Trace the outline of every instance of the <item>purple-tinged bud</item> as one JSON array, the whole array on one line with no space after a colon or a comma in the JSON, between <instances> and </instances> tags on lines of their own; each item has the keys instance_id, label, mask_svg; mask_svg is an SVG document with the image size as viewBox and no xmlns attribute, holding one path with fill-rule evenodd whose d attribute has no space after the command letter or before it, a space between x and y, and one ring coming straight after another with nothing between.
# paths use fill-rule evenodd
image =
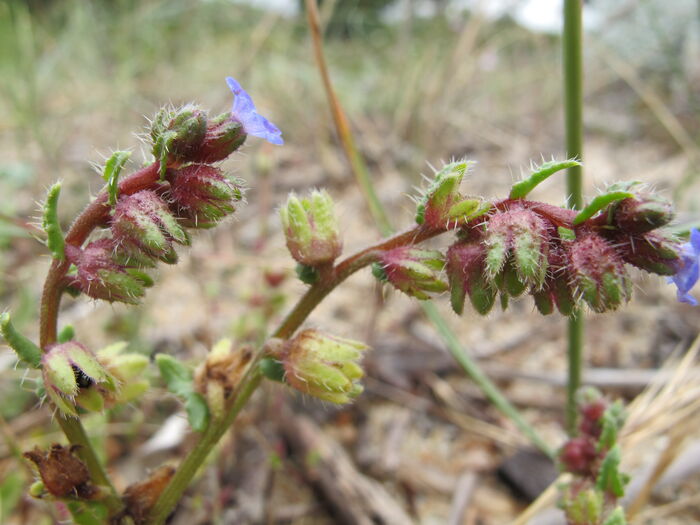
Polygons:
<instances>
[{"instance_id":1,"label":"purple-tinged bud","mask_svg":"<svg viewBox=\"0 0 700 525\"><path fill-rule=\"evenodd\" d=\"M672 205L669 201L655 195L649 194L643 194L633 198L628 198L621 201L614 206L613 224L619 228L623 232L634 235L640 234L651 231L666 225L671 222L674 217L674 213Z\"/></svg>"},{"instance_id":2,"label":"purple-tinged bud","mask_svg":"<svg viewBox=\"0 0 700 525\"><path fill-rule=\"evenodd\" d=\"M380 253L378 262L373 265L373 275L383 281L388 282L401 291L420 300L426 300L430 298L429 293L440 293L449 289L446 283L438 278L438 273L444 268L444 257L439 251L422 249L412 246L403 246Z\"/></svg>"},{"instance_id":3,"label":"purple-tinged bud","mask_svg":"<svg viewBox=\"0 0 700 525\"><path fill-rule=\"evenodd\" d=\"M282 363L285 371L285 381L295 389L323 400L338 404L349 403L362 392L363 388L359 381L365 374L359 363L368 347L361 343L308 329L301 332L294 338L283 343L278 356Z\"/></svg>"},{"instance_id":4,"label":"purple-tinged bud","mask_svg":"<svg viewBox=\"0 0 700 525\"><path fill-rule=\"evenodd\" d=\"M600 313L610 310L614 310L631 297L632 284L624 265L624 262L616 251L605 239L594 233L588 233L577 236L576 240L566 244L569 260L568 270L573 280L573 285L593 310Z\"/></svg>"},{"instance_id":5,"label":"purple-tinged bud","mask_svg":"<svg viewBox=\"0 0 700 525\"><path fill-rule=\"evenodd\" d=\"M42 358L42 369L45 391L49 397L61 411L69 415L77 416L76 404L86 409L98 411L103 409L103 395L117 390L117 381L105 368L91 351L79 343L72 341L50 347Z\"/></svg>"},{"instance_id":6,"label":"purple-tinged bud","mask_svg":"<svg viewBox=\"0 0 700 525\"><path fill-rule=\"evenodd\" d=\"M288 249L295 260L304 265L313 267L334 261L340 254L342 250L342 242L340 237L338 220L336 216L332 199L326 191L313 191L310 197L305 199L300 199L294 194L290 195L287 202L279 211Z\"/></svg>"},{"instance_id":7,"label":"purple-tinged bud","mask_svg":"<svg viewBox=\"0 0 700 525\"><path fill-rule=\"evenodd\" d=\"M154 192L147 190L143 190L118 200L112 219L112 234L117 245L128 253L133 254L137 257L144 255L171 264L177 262L177 256L172 243L189 244L189 238L169 209L164 201Z\"/></svg>"},{"instance_id":8,"label":"purple-tinged bud","mask_svg":"<svg viewBox=\"0 0 700 525\"><path fill-rule=\"evenodd\" d=\"M65 498L96 499L100 494L100 490L92 484L89 470L82 460L74 454L78 446L65 447L58 444L53 444L47 453L36 447L31 451L26 452L22 455L35 464L43 483L43 489L56 498Z\"/></svg>"},{"instance_id":9,"label":"purple-tinged bud","mask_svg":"<svg viewBox=\"0 0 700 525\"><path fill-rule=\"evenodd\" d=\"M478 241L458 241L450 247L447 253L446 269L451 293L451 304L454 311L460 315L463 311L465 297L468 293L472 305L480 315L486 315L493 306L496 294L496 289L486 277L485 267L486 249L482 242Z\"/></svg>"},{"instance_id":10,"label":"purple-tinged bud","mask_svg":"<svg viewBox=\"0 0 700 525\"><path fill-rule=\"evenodd\" d=\"M574 437L565 443L559 453L559 458L562 464L563 470L570 473L584 475L589 475L595 471L596 465L596 461L600 458L594 442L587 437Z\"/></svg>"},{"instance_id":11,"label":"purple-tinged bud","mask_svg":"<svg viewBox=\"0 0 700 525\"><path fill-rule=\"evenodd\" d=\"M228 178L217 168L204 164L192 164L184 168L168 171L167 177L171 184L170 196L172 200L172 207L183 226L195 228L209 228L215 226L217 222L235 211L235 203L242 199L242 193L241 188Z\"/></svg>"},{"instance_id":12,"label":"purple-tinged bud","mask_svg":"<svg viewBox=\"0 0 700 525\"><path fill-rule=\"evenodd\" d=\"M145 293L145 288L153 283L146 274L133 267L117 263L114 259L115 246L111 239L105 238L89 243L83 250L69 244L65 247L66 258L76 267L76 273L70 285L92 298L104 300L111 302L123 302L129 304L138 304Z\"/></svg>"},{"instance_id":13,"label":"purple-tinged bud","mask_svg":"<svg viewBox=\"0 0 700 525\"><path fill-rule=\"evenodd\" d=\"M480 200L464 198L459 191L460 184L473 163L465 161L460 161L445 165L441 170L437 172L433 180L418 203L416 217L416 222L437 229L450 229L455 228L478 216L486 213L489 207Z\"/></svg>"},{"instance_id":14,"label":"purple-tinged bud","mask_svg":"<svg viewBox=\"0 0 700 525\"><path fill-rule=\"evenodd\" d=\"M552 313L555 305L561 314L567 316L572 314L576 305L574 295L574 291L570 284L571 280L566 264L567 259L562 246L557 244L551 246L548 256L548 273L543 288L532 292L536 307L541 314L546 315Z\"/></svg>"},{"instance_id":15,"label":"purple-tinged bud","mask_svg":"<svg viewBox=\"0 0 700 525\"><path fill-rule=\"evenodd\" d=\"M245 142L247 136L241 123L231 117L230 113L225 113L208 121L204 138L202 143L198 149L187 160L200 163L214 163L225 159Z\"/></svg>"},{"instance_id":16,"label":"purple-tinged bud","mask_svg":"<svg viewBox=\"0 0 700 525\"><path fill-rule=\"evenodd\" d=\"M684 252L683 245L680 241L669 233L661 230L633 236L621 234L613 236L612 240L625 262L651 273L669 276L675 275L683 265L683 256Z\"/></svg>"},{"instance_id":17,"label":"purple-tinged bud","mask_svg":"<svg viewBox=\"0 0 700 525\"><path fill-rule=\"evenodd\" d=\"M541 288L547 273L548 263L549 233L545 222L536 212L522 208L513 208L502 212L497 212L490 216L487 226L484 242L487 248L486 259L486 270L490 279L496 279L506 266L508 261L512 261L513 266L520 281L526 286L531 286L536 289Z\"/></svg>"},{"instance_id":18,"label":"purple-tinged bud","mask_svg":"<svg viewBox=\"0 0 700 525\"><path fill-rule=\"evenodd\" d=\"M152 122L150 135L153 143L153 156L160 161L161 169L161 176L163 176L168 165L174 161L189 161L193 154L199 150L204 140L207 129L207 113L193 105L186 105L179 108L163 108L156 115Z\"/></svg>"}]
</instances>

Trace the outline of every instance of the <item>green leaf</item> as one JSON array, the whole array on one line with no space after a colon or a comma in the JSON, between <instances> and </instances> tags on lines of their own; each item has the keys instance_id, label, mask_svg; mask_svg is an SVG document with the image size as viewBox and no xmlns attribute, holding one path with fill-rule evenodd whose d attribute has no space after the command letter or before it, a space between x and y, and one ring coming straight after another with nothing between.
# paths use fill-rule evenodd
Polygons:
<instances>
[{"instance_id":1,"label":"green leaf","mask_svg":"<svg viewBox=\"0 0 700 525\"><path fill-rule=\"evenodd\" d=\"M607 518L603 523L603 525L626 525L627 522L623 508L618 506L614 510Z\"/></svg>"},{"instance_id":2,"label":"green leaf","mask_svg":"<svg viewBox=\"0 0 700 525\"><path fill-rule=\"evenodd\" d=\"M527 178L513 185L509 197L511 199L521 199L525 197L538 185L555 173L562 170L582 165L578 161L572 159L563 161L552 161L546 162L537 167L533 173Z\"/></svg>"},{"instance_id":3,"label":"green leaf","mask_svg":"<svg viewBox=\"0 0 700 525\"><path fill-rule=\"evenodd\" d=\"M52 254L55 259L64 260L64 237L58 220L57 207L58 200L61 188L61 184L57 181L49 190L44 206L42 226L47 235L47 245Z\"/></svg>"},{"instance_id":4,"label":"green leaf","mask_svg":"<svg viewBox=\"0 0 700 525\"><path fill-rule=\"evenodd\" d=\"M65 325L58 335L56 340L60 343L64 343L73 340L75 336L75 331L73 325Z\"/></svg>"},{"instance_id":5,"label":"green leaf","mask_svg":"<svg viewBox=\"0 0 700 525\"><path fill-rule=\"evenodd\" d=\"M103 179L107 182L108 200L109 205L112 206L116 203L118 196L118 178L125 164L131 156L132 153L128 151L115 151L112 155L106 162L103 171Z\"/></svg>"},{"instance_id":6,"label":"green leaf","mask_svg":"<svg viewBox=\"0 0 700 525\"><path fill-rule=\"evenodd\" d=\"M20 359L31 367L36 368L40 368L42 354L41 349L30 340L15 329L11 321L9 312L5 312L0 315L0 330L6 342L17 354Z\"/></svg>"},{"instance_id":7,"label":"green leaf","mask_svg":"<svg viewBox=\"0 0 700 525\"><path fill-rule=\"evenodd\" d=\"M616 191L597 196L574 218L573 225L575 226L580 224L592 217L598 212L613 203L624 199L634 197L634 194L623 191Z\"/></svg>"},{"instance_id":8,"label":"green leaf","mask_svg":"<svg viewBox=\"0 0 700 525\"><path fill-rule=\"evenodd\" d=\"M24 484L24 477L20 471L13 471L11 470L6 473L5 477L0 484L0 523L5 523L9 522L12 512L14 508L20 500L23 492Z\"/></svg>"},{"instance_id":9,"label":"green leaf","mask_svg":"<svg viewBox=\"0 0 700 525\"><path fill-rule=\"evenodd\" d=\"M596 487L600 490L607 492L613 495L617 498L624 496L624 488L629 480L629 476L619 471L619 467L621 459L621 454L619 445L615 445L606 455L602 462L598 476L596 480Z\"/></svg>"},{"instance_id":10,"label":"green leaf","mask_svg":"<svg viewBox=\"0 0 700 525\"><path fill-rule=\"evenodd\" d=\"M85 502L71 501L66 504L71 513L73 520L76 525L102 525L107 522L108 514L107 508L104 504L97 502Z\"/></svg>"},{"instance_id":11,"label":"green leaf","mask_svg":"<svg viewBox=\"0 0 700 525\"><path fill-rule=\"evenodd\" d=\"M192 393L186 397L185 407L188 416L188 420L191 426L195 431L200 432L205 430L209 422L209 410L205 399L198 393Z\"/></svg>"},{"instance_id":12,"label":"green leaf","mask_svg":"<svg viewBox=\"0 0 700 525\"><path fill-rule=\"evenodd\" d=\"M186 398L193 393L193 375L191 369L181 362L170 355L164 354L156 354L155 360L161 375L166 383L167 390L180 397Z\"/></svg>"}]
</instances>

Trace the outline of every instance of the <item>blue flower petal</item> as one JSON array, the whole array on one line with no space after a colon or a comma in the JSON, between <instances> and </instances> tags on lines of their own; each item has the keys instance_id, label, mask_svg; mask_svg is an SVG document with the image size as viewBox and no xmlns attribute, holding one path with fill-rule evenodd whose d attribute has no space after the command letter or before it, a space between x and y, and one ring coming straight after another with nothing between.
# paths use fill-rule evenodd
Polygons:
<instances>
[{"instance_id":1,"label":"blue flower petal","mask_svg":"<svg viewBox=\"0 0 700 525\"><path fill-rule=\"evenodd\" d=\"M240 123L247 134L262 138L273 144L281 145L284 143L279 128L257 112L254 102L250 96L233 77L227 77L226 81L235 98L232 107L231 116Z\"/></svg>"},{"instance_id":2,"label":"blue flower petal","mask_svg":"<svg viewBox=\"0 0 700 525\"><path fill-rule=\"evenodd\" d=\"M689 292L695 285L700 277L700 230L692 229L689 242L683 244L682 249L681 257L683 264L681 268L673 277L669 278L669 282L673 282L678 288L677 296L679 301L696 306L698 302Z\"/></svg>"}]
</instances>

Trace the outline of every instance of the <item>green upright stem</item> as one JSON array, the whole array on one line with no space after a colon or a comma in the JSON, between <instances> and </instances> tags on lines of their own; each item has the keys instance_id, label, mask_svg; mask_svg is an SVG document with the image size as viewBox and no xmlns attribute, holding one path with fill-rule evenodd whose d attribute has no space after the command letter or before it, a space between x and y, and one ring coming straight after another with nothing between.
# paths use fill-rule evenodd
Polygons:
<instances>
[{"instance_id":1,"label":"green upright stem","mask_svg":"<svg viewBox=\"0 0 700 525\"><path fill-rule=\"evenodd\" d=\"M583 154L583 76L582 53L582 9L581 0L565 0L564 7L563 49L565 121L567 157L582 160ZM568 320L568 371L566 421L568 431L572 436L576 431L576 393L580 386L583 366L583 349L584 337L583 314L578 308ZM578 210L583 206L582 187L583 174L581 166L569 168L567 176L567 205Z\"/></svg>"}]
</instances>

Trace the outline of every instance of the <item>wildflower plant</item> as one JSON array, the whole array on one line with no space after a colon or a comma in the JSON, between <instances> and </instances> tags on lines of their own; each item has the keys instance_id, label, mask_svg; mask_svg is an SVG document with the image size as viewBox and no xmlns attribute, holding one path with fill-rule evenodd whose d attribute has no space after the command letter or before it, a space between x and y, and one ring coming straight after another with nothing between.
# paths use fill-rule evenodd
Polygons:
<instances>
[{"instance_id":1,"label":"wildflower plant","mask_svg":"<svg viewBox=\"0 0 700 525\"><path fill-rule=\"evenodd\" d=\"M632 298L631 268L668 277L678 286L680 301L695 302L688 293L698 279L699 233L694 231L686 244L665 229L674 217L671 205L639 182L613 184L580 211L528 199L535 187L553 174L578 165L575 160L545 162L512 187L508 197L491 200L461 192L472 162L458 160L442 167L417 201L414 225L342 259L342 233L330 194L322 190L303 196L292 195L280 209L281 224L291 256L298 264L298 275L309 287L266 342L257 349L222 339L195 370L173 356L160 353L154 358L166 388L183 402L197 440L177 469L165 467L118 494L80 424L83 413L133 401L151 387L144 372L149 362L142 356L129 353L118 343L93 353L67 330L58 331L59 304L64 291L102 301L138 304L153 284L152 271L159 264L177 264L178 251L189 245L197 230L212 228L243 204L244 182L226 174L217 163L237 151L251 135L282 146L282 132L261 114L238 82L230 77L226 80L235 98L231 111L214 117L195 105L161 109L151 123L152 163L122 177L129 154L117 151L104 165L105 187L63 234L58 221L59 184L51 188L45 204L43 225L53 260L44 285L38 344L16 331L7 312L0 316L0 329L7 344L15 350L24 367L41 370L46 398L71 445L26 453L43 482L32 494L68 502L77 523L104 521L161 524L169 517L193 476L263 380L273 380L328 403L347 404L362 394L362 358L370 350L362 343L312 329L299 330L314 308L350 275L368 266L379 281L422 301L445 293L457 315L463 313L467 300L480 315L487 315L498 300L504 310L517 297L530 296L539 313L570 315L582 305L600 313L617 309ZM572 523L600 523L611 504L610 494L618 497L624 480L610 464L616 461L613 431L618 422L611 406L598 415L601 401L596 400L583 407L582 436L566 443L560 457L563 465L588 483L569 492L563 504L570 516L595 514L597 522L573 519ZM426 247L424 242L442 235L449 239L444 248ZM71 469L73 476L55 481L60 469Z\"/></svg>"}]
</instances>

